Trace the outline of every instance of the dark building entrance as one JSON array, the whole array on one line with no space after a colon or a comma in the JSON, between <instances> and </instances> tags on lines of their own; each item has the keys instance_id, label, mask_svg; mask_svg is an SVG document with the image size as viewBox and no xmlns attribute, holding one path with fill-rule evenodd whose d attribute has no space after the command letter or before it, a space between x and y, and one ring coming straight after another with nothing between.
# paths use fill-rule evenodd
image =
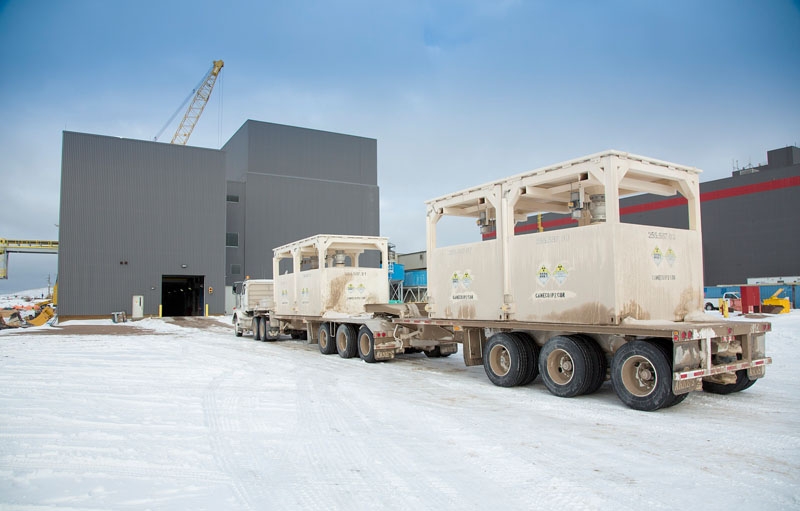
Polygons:
<instances>
[{"instance_id":1,"label":"dark building entrance","mask_svg":"<svg viewBox=\"0 0 800 511\"><path fill-rule=\"evenodd\" d=\"M204 303L203 298L204 276L172 276L164 275L162 278L162 316L202 316Z\"/></svg>"}]
</instances>

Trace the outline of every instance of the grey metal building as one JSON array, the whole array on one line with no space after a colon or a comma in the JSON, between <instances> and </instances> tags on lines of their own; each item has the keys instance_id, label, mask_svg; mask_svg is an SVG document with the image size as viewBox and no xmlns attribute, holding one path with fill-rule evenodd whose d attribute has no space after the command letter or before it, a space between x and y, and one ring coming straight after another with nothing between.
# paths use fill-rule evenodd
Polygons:
<instances>
[{"instance_id":1,"label":"grey metal building","mask_svg":"<svg viewBox=\"0 0 800 511\"><path fill-rule=\"evenodd\" d=\"M225 286L249 276L253 278L271 278L272 248L317 233L379 235L377 168L377 140L248 120L221 150L192 147L64 131L63 142L59 245L59 313L61 317L104 316L120 310L132 314L134 296L142 296L144 315L158 315L160 304L166 316L199 315L224 313L226 297Z\"/></svg>"},{"instance_id":2,"label":"grey metal building","mask_svg":"<svg viewBox=\"0 0 800 511\"><path fill-rule=\"evenodd\" d=\"M309 129L248 120L221 149L226 153L227 197L227 253L226 284L230 285L246 276L253 278L272 278L272 248L316 234L379 235L379 190L377 184L377 141L373 139Z\"/></svg>"},{"instance_id":3,"label":"grey metal building","mask_svg":"<svg viewBox=\"0 0 800 511\"><path fill-rule=\"evenodd\" d=\"M225 201L224 153L216 150L69 132L63 133L59 242L59 315L64 316L98 316L121 310L131 314L133 296L142 296L144 314L155 315L162 303L164 315L200 315L206 303L213 312L221 311L224 303L223 288Z\"/></svg>"}]
</instances>

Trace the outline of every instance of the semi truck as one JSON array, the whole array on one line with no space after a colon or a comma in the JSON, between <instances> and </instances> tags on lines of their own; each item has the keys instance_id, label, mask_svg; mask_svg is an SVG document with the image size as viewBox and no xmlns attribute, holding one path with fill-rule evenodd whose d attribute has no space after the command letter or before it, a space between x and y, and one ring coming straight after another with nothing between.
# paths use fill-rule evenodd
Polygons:
<instances>
[{"instance_id":1,"label":"semi truck","mask_svg":"<svg viewBox=\"0 0 800 511\"><path fill-rule=\"evenodd\" d=\"M367 362L386 361L401 353L422 351L432 357L454 354L460 343L466 366L482 365L491 383L504 387L527 385L539 376L550 393L566 398L593 393L608 379L619 400L633 409L651 411L673 406L695 390L726 394L744 390L761 378L772 358L766 356L765 340L769 322L729 321L704 314L699 169L618 151L606 151L502 179L427 201L428 298L426 303L388 303L388 264L385 238L320 235L274 249L274 307L253 317L272 340L282 333L302 333L324 353L360 358ZM643 225L623 221L619 198L642 193L663 195L687 212L683 228ZM450 217L478 225L477 241L448 245L439 231L458 225L441 221ZM544 231L531 219L541 213L562 213L555 230ZM366 254L373 251L371 268Z\"/></svg>"},{"instance_id":2,"label":"semi truck","mask_svg":"<svg viewBox=\"0 0 800 511\"><path fill-rule=\"evenodd\" d=\"M272 279L248 279L234 283L233 290L235 297L232 320L236 337L240 337L247 332L251 332L256 340L260 340L266 337L265 325L261 325L261 318L268 317L269 311L274 307L273 289L274 285Z\"/></svg>"}]
</instances>

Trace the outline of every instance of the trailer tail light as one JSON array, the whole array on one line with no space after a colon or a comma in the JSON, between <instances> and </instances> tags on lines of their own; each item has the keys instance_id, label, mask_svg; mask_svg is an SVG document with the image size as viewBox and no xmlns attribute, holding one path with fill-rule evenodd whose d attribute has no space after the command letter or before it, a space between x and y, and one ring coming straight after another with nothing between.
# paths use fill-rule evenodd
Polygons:
<instances>
[{"instance_id":1,"label":"trailer tail light","mask_svg":"<svg viewBox=\"0 0 800 511\"><path fill-rule=\"evenodd\" d=\"M385 332L374 332L374 335L372 335L376 338L382 338L387 337L387 333Z\"/></svg>"},{"instance_id":2,"label":"trailer tail light","mask_svg":"<svg viewBox=\"0 0 800 511\"><path fill-rule=\"evenodd\" d=\"M673 331L673 336L672 334L673 340L674 342L690 340L693 338L692 332L690 331Z\"/></svg>"}]
</instances>

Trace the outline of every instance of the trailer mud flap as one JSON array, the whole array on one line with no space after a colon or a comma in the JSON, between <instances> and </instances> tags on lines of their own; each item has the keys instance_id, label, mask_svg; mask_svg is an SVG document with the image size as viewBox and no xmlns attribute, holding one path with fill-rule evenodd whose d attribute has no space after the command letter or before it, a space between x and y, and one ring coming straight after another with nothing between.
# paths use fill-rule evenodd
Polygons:
<instances>
[{"instance_id":1,"label":"trailer mud flap","mask_svg":"<svg viewBox=\"0 0 800 511\"><path fill-rule=\"evenodd\" d=\"M760 366L752 367L748 368L748 377L753 380L760 378L764 376L766 372L766 366L762 365Z\"/></svg>"},{"instance_id":2,"label":"trailer mud flap","mask_svg":"<svg viewBox=\"0 0 800 511\"><path fill-rule=\"evenodd\" d=\"M699 391L702 390L702 378L695 378L697 379L681 380L673 380L672 388L674 395L679 395L695 391Z\"/></svg>"},{"instance_id":3,"label":"trailer mud flap","mask_svg":"<svg viewBox=\"0 0 800 511\"><path fill-rule=\"evenodd\" d=\"M463 351L464 361L466 366L474 366L483 364L482 353L484 344L486 340L484 330L480 328L467 328L456 332L456 340L463 344Z\"/></svg>"}]
</instances>

